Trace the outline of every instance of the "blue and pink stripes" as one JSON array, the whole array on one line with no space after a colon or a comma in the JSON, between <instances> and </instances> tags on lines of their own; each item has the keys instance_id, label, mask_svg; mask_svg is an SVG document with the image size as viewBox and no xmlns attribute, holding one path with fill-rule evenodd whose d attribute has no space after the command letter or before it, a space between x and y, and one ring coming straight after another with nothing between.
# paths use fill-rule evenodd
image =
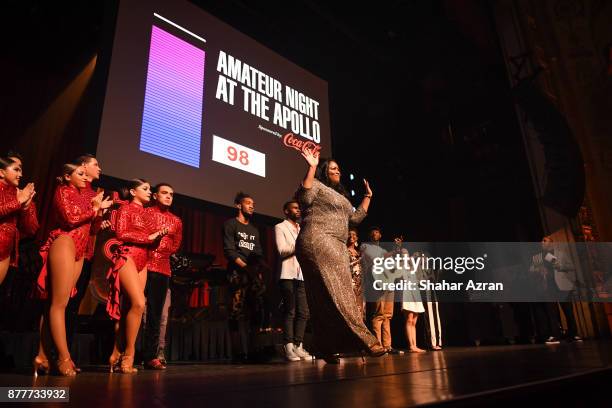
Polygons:
<instances>
[{"instance_id":1,"label":"blue and pink stripes","mask_svg":"<svg viewBox=\"0 0 612 408\"><path fill-rule=\"evenodd\" d=\"M140 145L140 150L149 153L191 166L199 168L200 162L201 134L203 106L205 52L191 44L153 25L152 29Z\"/></svg>"}]
</instances>

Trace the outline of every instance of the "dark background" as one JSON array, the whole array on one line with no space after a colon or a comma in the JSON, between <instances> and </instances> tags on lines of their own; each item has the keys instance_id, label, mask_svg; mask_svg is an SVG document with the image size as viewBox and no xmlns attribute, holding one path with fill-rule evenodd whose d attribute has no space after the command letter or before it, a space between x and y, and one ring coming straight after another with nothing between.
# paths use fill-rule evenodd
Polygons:
<instances>
[{"instance_id":1,"label":"dark background","mask_svg":"<svg viewBox=\"0 0 612 408\"><path fill-rule=\"evenodd\" d=\"M196 5L329 83L330 114L334 156L342 166L344 183L362 193L361 185L349 183L348 173L370 179L375 198L362 229L362 241L369 225L381 225L386 241L401 233L407 241L538 241L541 237L540 222L528 167L504 65L493 26L489 2L440 0L378 2L374 5L317 1L193 1ZM103 97L106 67L115 2L102 0L49 2L29 0L13 0L2 3L5 24L1 25L4 48L0 56L0 114L3 124L0 152L17 145L24 153L38 150L40 157L53 156L53 161L41 163L26 153L25 179L39 171L38 203L49 203L52 177L59 169L56 164L95 149ZM99 55L96 72L60 137L24 142L23 135L48 109L95 54ZM221 253L220 225L233 211L178 196L179 215L187 216L186 207L208 211L189 218L189 250ZM493 306L448 304L445 322L448 344L466 341L466 328L492 326ZM255 222L268 227L263 240L271 241L271 226L276 220L260 216ZM40 219L45 220L46 208L41 209Z\"/></svg>"},{"instance_id":2,"label":"dark background","mask_svg":"<svg viewBox=\"0 0 612 408\"><path fill-rule=\"evenodd\" d=\"M504 63L499 50L488 1L381 1L374 6L318 1L274 2L242 1L199 1L195 4L303 68L328 81L334 156L342 166L344 183L351 187L347 174L369 178L376 196L364 226L380 225L387 240L402 232L408 241L524 241L540 239L539 219L528 166L512 103ZM2 151L11 146L95 54L99 54L98 68L103 67L110 26L104 22L112 19L114 1L70 1L50 2L23 0L3 3L7 23L3 27L1 114L3 121ZM94 149L103 92L103 73L98 70L71 122L67 126L63 143L48 153L67 156ZM355 187L359 196L362 192L360 182Z\"/></svg>"}]
</instances>

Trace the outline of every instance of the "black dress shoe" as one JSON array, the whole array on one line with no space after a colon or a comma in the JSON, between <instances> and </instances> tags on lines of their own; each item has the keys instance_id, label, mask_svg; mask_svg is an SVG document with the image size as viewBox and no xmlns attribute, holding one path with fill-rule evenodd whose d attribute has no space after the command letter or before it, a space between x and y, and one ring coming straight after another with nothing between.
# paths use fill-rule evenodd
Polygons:
<instances>
[{"instance_id":1,"label":"black dress shoe","mask_svg":"<svg viewBox=\"0 0 612 408\"><path fill-rule=\"evenodd\" d=\"M328 364L338 364L340 363L340 359L338 354L333 354L331 355L326 355L322 356L323 360Z\"/></svg>"}]
</instances>

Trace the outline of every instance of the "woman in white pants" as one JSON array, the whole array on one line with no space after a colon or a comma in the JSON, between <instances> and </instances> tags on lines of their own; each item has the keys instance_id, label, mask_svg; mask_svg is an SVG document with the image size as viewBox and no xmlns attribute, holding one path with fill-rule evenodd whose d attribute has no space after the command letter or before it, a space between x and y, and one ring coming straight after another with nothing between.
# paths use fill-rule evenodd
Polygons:
<instances>
[{"instance_id":1,"label":"woman in white pants","mask_svg":"<svg viewBox=\"0 0 612 408\"><path fill-rule=\"evenodd\" d=\"M432 290L424 291L425 321L426 332L429 338L430 346L433 351L442 350L442 333L440 316L439 311L439 305L436 292ZM432 269L420 270L422 279L426 279L432 282L437 282L437 272ZM429 256L426 252L424 256Z\"/></svg>"}]
</instances>

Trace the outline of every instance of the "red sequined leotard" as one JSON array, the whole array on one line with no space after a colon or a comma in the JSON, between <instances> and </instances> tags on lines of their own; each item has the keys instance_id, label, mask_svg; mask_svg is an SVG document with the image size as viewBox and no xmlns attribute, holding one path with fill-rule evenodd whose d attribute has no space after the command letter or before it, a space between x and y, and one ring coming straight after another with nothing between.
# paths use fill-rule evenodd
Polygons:
<instances>
[{"instance_id":1,"label":"red sequined leotard","mask_svg":"<svg viewBox=\"0 0 612 408\"><path fill-rule=\"evenodd\" d=\"M32 201L27 208L23 208L17 199L17 188L4 182L0 181L0 261L10 257L10 266L17 266L18 256L18 245L20 233L27 236L34 235L39 227L36 212L36 207Z\"/></svg>"},{"instance_id":2,"label":"red sequined leotard","mask_svg":"<svg viewBox=\"0 0 612 408\"><path fill-rule=\"evenodd\" d=\"M171 277L170 256L177 252L181 244L182 238L182 222L180 218L173 214L166 208L156 205L147 209L151 213L156 231L162 230L164 228L168 228L168 234L162 237L158 244L150 250L147 268L148 272L155 272Z\"/></svg>"},{"instance_id":3,"label":"red sequined leotard","mask_svg":"<svg viewBox=\"0 0 612 408\"><path fill-rule=\"evenodd\" d=\"M109 270L107 276L110 287L107 303L107 311L111 318L116 319L120 319L120 285L118 272L130 257L135 264L136 268L139 272L145 268L147 264L147 256L149 248L154 241L149 239L150 235L157 231L155 228L151 214L140 205L131 202L128 204L123 204L117 211L115 223L116 238L122 242L113 256L114 265Z\"/></svg>"},{"instance_id":4,"label":"red sequined leotard","mask_svg":"<svg viewBox=\"0 0 612 408\"><path fill-rule=\"evenodd\" d=\"M43 260L43 265L37 281L38 287L42 298L46 298L47 294L46 289L48 271L47 270L47 260L50 247L55 240L62 235L67 235L72 238L75 246L75 262L84 257L87 247L90 229L92 220L95 216L90 196L84 193L76 187L72 185L61 185L56 188L53 200L52 216L56 227L49 233L49 237L40 250L40 254ZM76 294L76 288L72 288L71 297Z\"/></svg>"}]
</instances>

